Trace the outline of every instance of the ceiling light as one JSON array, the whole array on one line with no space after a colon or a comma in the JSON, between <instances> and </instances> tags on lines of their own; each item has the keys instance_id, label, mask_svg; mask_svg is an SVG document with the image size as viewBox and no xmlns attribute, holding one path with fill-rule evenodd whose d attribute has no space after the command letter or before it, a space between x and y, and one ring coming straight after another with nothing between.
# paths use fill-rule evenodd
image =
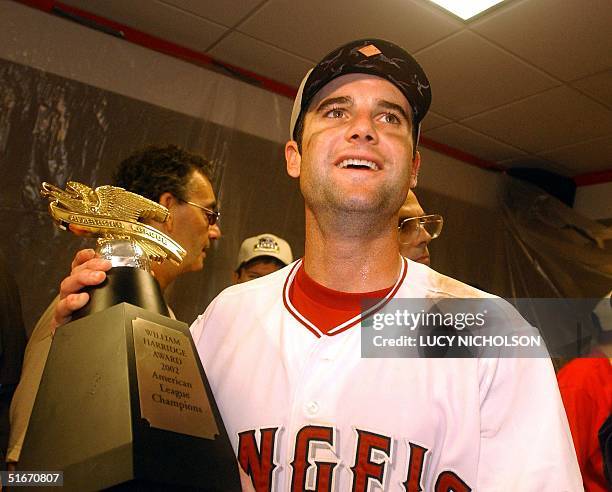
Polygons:
<instances>
[{"instance_id":1,"label":"ceiling light","mask_svg":"<svg viewBox=\"0 0 612 492\"><path fill-rule=\"evenodd\" d=\"M500 3L505 0L429 0L464 20L467 20L475 16Z\"/></svg>"}]
</instances>

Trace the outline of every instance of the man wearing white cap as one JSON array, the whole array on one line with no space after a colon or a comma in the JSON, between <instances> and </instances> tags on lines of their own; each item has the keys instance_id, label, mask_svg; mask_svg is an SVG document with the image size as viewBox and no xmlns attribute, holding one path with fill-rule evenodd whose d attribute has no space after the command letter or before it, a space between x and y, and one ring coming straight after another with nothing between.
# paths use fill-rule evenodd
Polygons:
<instances>
[{"instance_id":1,"label":"man wearing white cap","mask_svg":"<svg viewBox=\"0 0 612 492\"><path fill-rule=\"evenodd\" d=\"M293 257L291 248L288 242L281 238L269 233L266 233L245 239L242 243L236 261L236 269L233 273L233 279L235 284L246 282L272 273L284 267L293 261Z\"/></svg>"}]
</instances>

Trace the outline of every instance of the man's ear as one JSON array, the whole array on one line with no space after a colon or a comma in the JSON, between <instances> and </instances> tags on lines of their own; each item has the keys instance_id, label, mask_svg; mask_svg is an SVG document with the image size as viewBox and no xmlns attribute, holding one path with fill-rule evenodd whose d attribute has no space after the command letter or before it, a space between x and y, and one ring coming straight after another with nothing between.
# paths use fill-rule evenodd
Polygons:
<instances>
[{"instance_id":1,"label":"man's ear","mask_svg":"<svg viewBox=\"0 0 612 492\"><path fill-rule=\"evenodd\" d=\"M157 228L160 228L168 232L172 232L174 223L173 210L178 203L177 199L172 193L168 192L164 192L159 198L158 203L167 208L170 212L170 213L166 221L162 223L154 221Z\"/></svg>"},{"instance_id":2,"label":"man's ear","mask_svg":"<svg viewBox=\"0 0 612 492\"><path fill-rule=\"evenodd\" d=\"M285 148L286 167L289 175L294 178L298 178L300 176L301 168L301 155L298 149L298 145L296 141L291 140L286 143Z\"/></svg>"},{"instance_id":3,"label":"man's ear","mask_svg":"<svg viewBox=\"0 0 612 492\"><path fill-rule=\"evenodd\" d=\"M420 167L421 161L421 157L419 151L416 151L414 157L412 161L412 166L410 178L410 188L416 188L418 179L418 174Z\"/></svg>"},{"instance_id":4,"label":"man's ear","mask_svg":"<svg viewBox=\"0 0 612 492\"><path fill-rule=\"evenodd\" d=\"M232 282L233 284L237 284L240 277L238 273L239 272L233 271L232 274Z\"/></svg>"}]
</instances>

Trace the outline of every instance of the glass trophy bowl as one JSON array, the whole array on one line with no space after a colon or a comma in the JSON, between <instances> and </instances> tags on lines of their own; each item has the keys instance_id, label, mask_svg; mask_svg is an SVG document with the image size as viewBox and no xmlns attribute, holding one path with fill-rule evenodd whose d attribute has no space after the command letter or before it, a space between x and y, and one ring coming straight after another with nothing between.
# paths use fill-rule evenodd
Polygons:
<instances>
[{"instance_id":1,"label":"glass trophy bowl","mask_svg":"<svg viewBox=\"0 0 612 492\"><path fill-rule=\"evenodd\" d=\"M96 252L100 257L111 261L113 267L124 267L139 268L147 272L151 272L151 262L144 250L137 242L132 240L100 239L97 246Z\"/></svg>"}]
</instances>

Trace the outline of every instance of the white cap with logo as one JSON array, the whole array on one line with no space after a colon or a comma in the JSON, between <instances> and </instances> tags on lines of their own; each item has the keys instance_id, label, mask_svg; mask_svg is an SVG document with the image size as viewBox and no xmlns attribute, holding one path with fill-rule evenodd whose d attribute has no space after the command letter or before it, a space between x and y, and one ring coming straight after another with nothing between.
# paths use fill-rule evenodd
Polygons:
<instances>
[{"instance_id":1,"label":"white cap with logo","mask_svg":"<svg viewBox=\"0 0 612 492\"><path fill-rule=\"evenodd\" d=\"M279 237L269 233L265 233L257 236L247 238L243 241L239 251L236 263L236 269L240 268L242 264L260 256L267 256L276 258L286 265L294 261L291 248L288 242Z\"/></svg>"}]
</instances>

